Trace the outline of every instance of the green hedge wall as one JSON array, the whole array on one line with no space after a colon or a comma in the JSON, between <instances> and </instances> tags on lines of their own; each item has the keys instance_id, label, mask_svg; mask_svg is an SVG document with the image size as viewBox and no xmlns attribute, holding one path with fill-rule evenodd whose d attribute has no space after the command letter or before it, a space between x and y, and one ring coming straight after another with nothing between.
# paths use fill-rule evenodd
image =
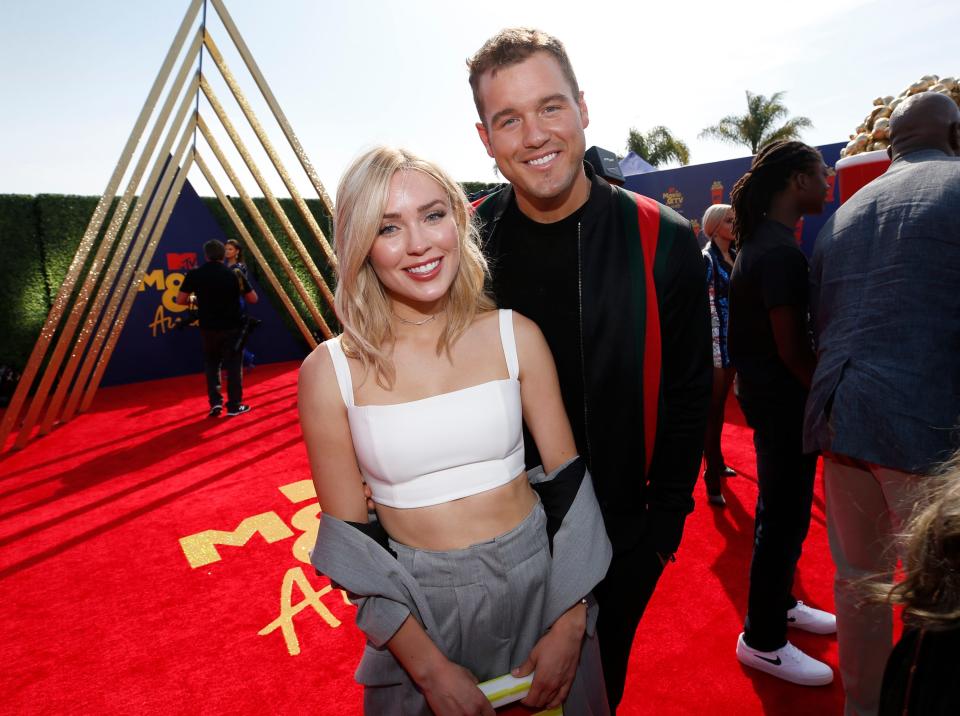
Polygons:
<instances>
[{"instance_id":1,"label":"green hedge wall","mask_svg":"<svg viewBox=\"0 0 960 716\"><path fill-rule=\"evenodd\" d=\"M34 196L22 195L0 195L0 281L0 365L13 366L19 371L25 363L33 344L36 340L50 307L52 289L45 273L46 267L42 247L37 238L37 219Z\"/></svg>"}]
</instances>

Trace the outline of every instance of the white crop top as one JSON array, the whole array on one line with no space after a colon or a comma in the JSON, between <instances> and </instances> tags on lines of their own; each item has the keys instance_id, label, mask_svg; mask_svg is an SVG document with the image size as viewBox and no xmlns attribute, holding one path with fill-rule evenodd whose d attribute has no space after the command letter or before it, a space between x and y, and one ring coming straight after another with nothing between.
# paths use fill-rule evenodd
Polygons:
<instances>
[{"instance_id":1,"label":"white crop top","mask_svg":"<svg viewBox=\"0 0 960 716\"><path fill-rule=\"evenodd\" d=\"M404 403L387 405L355 405L350 369L339 338L325 342L332 358L342 397L346 406L355 450L361 472L371 490L374 502L397 508L412 508L439 504L499 487L516 478L525 468L518 361L511 310L499 310L500 337L510 377Z\"/></svg>"}]
</instances>

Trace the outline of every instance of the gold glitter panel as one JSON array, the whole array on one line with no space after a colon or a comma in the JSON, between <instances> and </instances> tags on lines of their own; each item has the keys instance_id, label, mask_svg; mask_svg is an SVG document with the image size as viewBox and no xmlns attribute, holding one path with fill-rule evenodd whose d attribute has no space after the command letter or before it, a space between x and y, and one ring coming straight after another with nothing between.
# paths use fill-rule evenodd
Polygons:
<instances>
[{"instance_id":1,"label":"gold glitter panel","mask_svg":"<svg viewBox=\"0 0 960 716\"><path fill-rule=\"evenodd\" d=\"M330 266L336 268L337 261L332 249L315 218L300 195L253 110L224 60L212 37L207 33L204 38L204 44L219 70L278 173L300 213L323 250Z\"/></svg>"},{"instance_id":2,"label":"gold glitter panel","mask_svg":"<svg viewBox=\"0 0 960 716\"><path fill-rule=\"evenodd\" d=\"M0 423L0 450L15 424L62 316L70 310L70 298L86 259L91 250L135 149L188 34L200 8L201 0L192 0L151 88L104 192L93 214L38 339L27 362L17 387ZM56 371L48 368L41 380L41 385L28 410L28 416L33 413L32 420L25 421L14 447L22 447L48 392ZM118 206L116 210L126 212L126 207ZM57 366L62 359L62 353L57 360Z\"/></svg>"},{"instance_id":3,"label":"gold glitter panel","mask_svg":"<svg viewBox=\"0 0 960 716\"><path fill-rule=\"evenodd\" d=\"M140 230L128 257L118 251L110 268L115 274L122 268L119 280L109 295L104 291L97 300L109 301L71 393L61 421L68 421L75 413L89 376L94 368L124 292L131 279L137 258L142 252L150 230L159 212L161 194L157 194L158 199L151 203L145 220L140 226L140 216L154 192L174 141L194 103L199 84L199 74L195 73L194 78L184 95L139 198L133 215L125 230L121 242L129 245L138 226ZM189 133L185 133L180 145L189 140ZM89 323L89 330L93 331L93 324Z\"/></svg>"},{"instance_id":4,"label":"gold glitter panel","mask_svg":"<svg viewBox=\"0 0 960 716\"><path fill-rule=\"evenodd\" d=\"M150 190L155 198L151 203L127 260L117 286L111 297L105 316L98 327L96 339L87 356L81 376L89 375L92 370L94 376L85 388L82 380L78 380L74 392L83 391L83 398L80 404L80 412L87 409L99 384L99 378L105 370L108 360L108 354L99 355L102 346L117 332L122 329L126 316L123 312L122 305L128 295L136 293L143 275L137 275L138 262L136 257L143 257L149 244L153 239L165 205L164 198L176 200L176 194L167 195L175 179L179 180L178 167L194 132L196 122L194 113L184 129L177 147L168 164L164 154L158 155L152 175L162 173L156 185L156 191ZM171 127L165 146L176 136L177 127ZM72 395L71 402L78 399Z\"/></svg>"},{"instance_id":5,"label":"gold glitter panel","mask_svg":"<svg viewBox=\"0 0 960 716\"><path fill-rule=\"evenodd\" d=\"M77 335L76 342L40 428L40 436L49 433L56 419L65 396L106 302L113 287L115 279L123 263L132 235L139 223L144 204L152 189L149 184L135 201L123 235L117 244L113 256L98 288L92 283L92 271L74 308L77 321L83 308L80 300L93 293L94 300L83 326ZM178 97L199 53L202 31L198 29L148 138L142 150L122 201L129 202L133 197ZM181 108L173 123L172 128L182 126L188 107L188 102L194 99L196 88L195 81L185 95ZM112 243L120 225L120 212L115 212L106 236L103 241L104 245ZM72 332L65 328L61 341L67 339ZM65 423L73 415L72 410L69 415L65 413L62 419ZM166 157L168 151L162 151L159 156Z\"/></svg>"},{"instance_id":6,"label":"gold glitter panel","mask_svg":"<svg viewBox=\"0 0 960 716\"><path fill-rule=\"evenodd\" d=\"M328 215L332 217L334 213L333 203L323 186L315 170L264 77L226 8L222 0L211 0L211 1L226 29L273 114L316 191Z\"/></svg>"},{"instance_id":7,"label":"gold glitter panel","mask_svg":"<svg viewBox=\"0 0 960 716\"><path fill-rule=\"evenodd\" d=\"M303 262L331 309L334 307L334 297L327 284L289 219L275 197L256 164L206 79L201 74L201 88L221 122L228 135L240 154L261 190L268 203Z\"/></svg>"},{"instance_id":8,"label":"gold glitter panel","mask_svg":"<svg viewBox=\"0 0 960 716\"><path fill-rule=\"evenodd\" d=\"M333 337L332 332L304 286L255 205L226 158L201 115L198 119L198 125L202 134L239 195L245 207L265 239L312 316L326 338Z\"/></svg>"},{"instance_id":9,"label":"gold glitter panel","mask_svg":"<svg viewBox=\"0 0 960 716\"><path fill-rule=\"evenodd\" d=\"M267 279L312 350L318 343L303 320L263 255L232 205L222 191L200 154L194 148L194 158L196 163L237 230L241 235L244 241L244 248L248 249L254 256Z\"/></svg>"},{"instance_id":10,"label":"gold glitter panel","mask_svg":"<svg viewBox=\"0 0 960 716\"><path fill-rule=\"evenodd\" d=\"M116 322L115 322L81 405L81 410L86 410L96 392L138 291L138 286L144 276L175 205L192 163L192 151L177 175L173 186L164 203L161 215L151 234L150 240L138 266L133 281L128 288ZM181 142L181 147L169 165L174 172L181 161L185 142ZM192 134L194 122L190 121L183 138L188 139ZM163 196L167 186L161 185L161 190L158 196Z\"/></svg>"},{"instance_id":11,"label":"gold glitter panel","mask_svg":"<svg viewBox=\"0 0 960 716\"><path fill-rule=\"evenodd\" d=\"M332 269L338 262L324 232L297 189L274 146L212 38L205 35L205 27L194 28L203 0L191 0L104 192L90 220L11 401L0 422L0 447L17 424L23 407L27 408L13 447L24 447L43 412L40 434L47 434L58 421L67 421L90 406L143 279L193 163L200 169L271 285L311 349L317 342L291 295L285 291L248 230L194 147L178 172L193 133L199 128L316 325L327 339L333 335L316 304L198 114L185 121L200 89L204 92L327 304L333 308L333 293L239 137L231 121L205 79L197 72L181 101L138 197L137 190L176 102L204 44ZM211 0L252 77L329 215L333 216L333 204L222 1ZM116 192L129 167L162 92L193 28L194 32L181 65L139 154L122 196ZM48 363L39 379L35 395L27 401L44 361ZM170 148L183 128L183 132L169 164ZM109 214L111 218L101 241L96 240Z\"/></svg>"}]
</instances>

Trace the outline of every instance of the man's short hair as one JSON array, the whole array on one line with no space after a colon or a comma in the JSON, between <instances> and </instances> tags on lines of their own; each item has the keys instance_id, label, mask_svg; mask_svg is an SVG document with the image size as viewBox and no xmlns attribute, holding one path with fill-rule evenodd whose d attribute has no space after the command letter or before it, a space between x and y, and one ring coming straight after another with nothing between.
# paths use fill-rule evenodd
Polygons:
<instances>
[{"instance_id":1,"label":"man's short hair","mask_svg":"<svg viewBox=\"0 0 960 716\"><path fill-rule=\"evenodd\" d=\"M205 258L209 261L222 261L225 257L225 249L224 245L220 240L213 239L206 242L203 247Z\"/></svg>"},{"instance_id":2,"label":"man's short hair","mask_svg":"<svg viewBox=\"0 0 960 716\"><path fill-rule=\"evenodd\" d=\"M537 52L547 52L556 59L571 88L574 102L578 100L580 95L579 86L573 69L564 47L559 39L537 29L520 27L504 29L488 40L484 44L467 62L470 73L469 78L475 104L481 121L485 122L484 113L479 92L479 82L481 77L490 70L494 75L498 69L512 66L521 63Z\"/></svg>"}]
</instances>

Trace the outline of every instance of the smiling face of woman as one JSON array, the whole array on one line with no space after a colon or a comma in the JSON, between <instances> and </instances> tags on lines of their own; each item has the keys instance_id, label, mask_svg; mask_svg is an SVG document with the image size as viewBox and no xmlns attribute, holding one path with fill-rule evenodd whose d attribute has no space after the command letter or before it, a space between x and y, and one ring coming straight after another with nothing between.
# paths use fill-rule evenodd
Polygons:
<instances>
[{"instance_id":1,"label":"smiling face of woman","mask_svg":"<svg viewBox=\"0 0 960 716\"><path fill-rule=\"evenodd\" d=\"M370 264L394 304L402 304L409 309L400 314L406 318L414 318L416 314L434 314L450 289L459 268L459 233L447 193L441 185L425 173L414 170L400 170L391 178L386 206L377 235L369 254Z\"/></svg>"}]
</instances>

